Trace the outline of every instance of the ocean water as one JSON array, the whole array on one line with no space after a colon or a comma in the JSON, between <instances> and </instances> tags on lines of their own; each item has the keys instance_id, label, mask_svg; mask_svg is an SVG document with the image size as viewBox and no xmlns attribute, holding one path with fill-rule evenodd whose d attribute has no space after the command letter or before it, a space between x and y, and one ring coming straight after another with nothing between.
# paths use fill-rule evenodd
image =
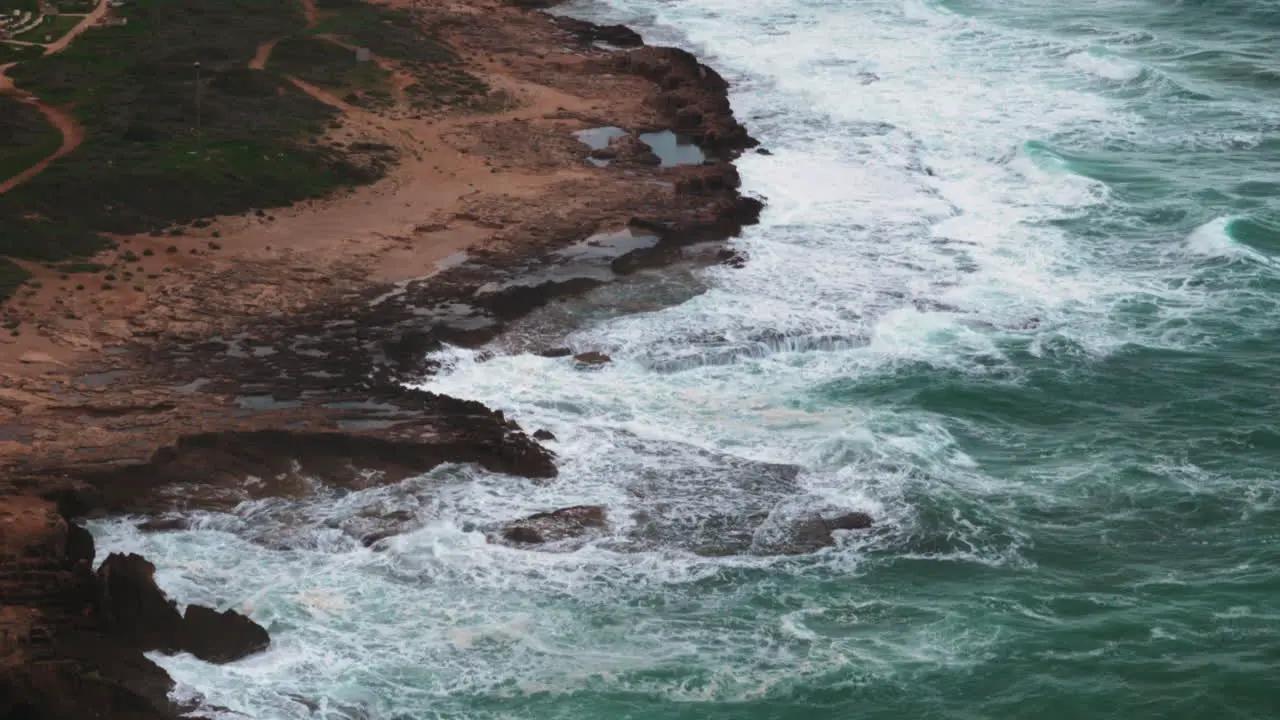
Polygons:
<instances>
[{"instance_id":1,"label":"ocean water","mask_svg":"<svg viewBox=\"0 0 1280 720\"><path fill-rule=\"evenodd\" d=\"M453 367L426 387L500 407L527 427L553 430L563 474L549 486L450 466L398 485L343 495L323 489L312 502L268 501L198 518L194 531L142 536L120 521L96 524L100 550L144 551L177 599L246 610L273 633L269 652L220 668L186 657L158 658L188 695L251 718L588 718L780 720L818 718L1277 718L1280 705L1280 139L1280 4L1271 0L613 0L572 8L580 15L634 24L650 40L694 49L735 83L734 108L773 155L740 159L745 190L769 199L762 222L734 243L752 258L745 268L665 273L530 319L522 333L567 327L571 345L608 352L615 362L587 373L565 361L512 352L480 365L469 352L448 352ZM485 543L483 531L507 519L578 503L609 507L610 532L539 553ZM836 546L797 556L776 554L767 537L800 517L858 510L877 518L872 532L838 533ZM404 511L413 529L374 552L352 539L370 516Z\"/></svg>"}]
</instances>

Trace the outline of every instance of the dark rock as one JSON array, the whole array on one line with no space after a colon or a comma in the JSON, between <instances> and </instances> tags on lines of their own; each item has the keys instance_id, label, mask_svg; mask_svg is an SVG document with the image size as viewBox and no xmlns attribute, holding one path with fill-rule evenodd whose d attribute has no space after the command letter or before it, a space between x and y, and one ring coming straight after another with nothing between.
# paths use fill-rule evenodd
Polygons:
<instances>
[{"instance_id":1,"label":"dark rock","mask_svg":"<svg viewBox=\"0 0 1280 720\"><path fill-rule=\"evenodd\" d=\"M535 514L507 525L502 532L502 537L509 542L525 544L538 544L579 537L594 529L607 527L607 512L602 506L576 506L545 513Z\"/></svg>"},{"instance_id":2,"label":"dark rock","mask_svg":"<svg viewBox=\"0 0 1280 720\"><path fill-rule=\"evenodd\" d=\"M566 347L559 347L538 351L536 354L542 357L551 358L567 357L573 355L573 350Z\"/></svg>"},{"instance_id":3,"label":"dark rock","mask_svg":"<svg viewBox=\"0 0 1280 720\"><path fill-rule=\"evenodd\" d=\"M718 251L717 258L721 264L738 269L744 267L747 261L747 257L738 251L726 248Z\"/></svg>"},{"instance_id":4,"label":"dark rock","mask_svg":"<svg viewBox=\"0 0 1280 720\"><path fill-rule=\"evenodd\" d=\"M858 530L870 528L874 521L867 513L854 512L829 519L817 516L798 522L792 527L786 540L775 550L780 554L804 554L835 545L835 540L832 530Z\"/></svg>"},{"instance_id":5,"label":"dark rock","mask_svg":"<svg viewBox=\"0 0 1280 720\"><path fill-rule=\"evenodd\" d=\"M770 156L774 154L771 151L765 148L756 148L756 152L761 155Z\"/></svg>"},{"instance_id":6,"label":"dark rock","mask_svg":"<svg viewBox=\"0 0 1280 720\"><path fill-rule=\"evenodd\" d=\"M713 69L701 63L689 52L671 47L643 47L616 57L613 62L617 71L639 75L657 84L662 90L648 102L671 124L680 127L680 118L701 117L700 127L690 137L710 155L727 156L759 144L733 116L728 97L728 82Z\"/></svg>"},{"instance_id":7,"label":"dark rock","mask_svg":"<svg viewBox=\"0 0 1280 720\"><path fill-rule=\"evenodd\" d=\"M186 651L206 661L220 663L233 661L262 650L270 643L267 631L248 618L230 610L221 613L198 605L188 606L185 616L179 613L176 606L154 582L155 566L140 556L112 553L97 571L97 615L106 629L118 642L145 651L157 650L169 654Z\"/></svg>"},{"instance_id":8,"label":"dark rock","mask_svg":"<svg viewBox=\"0 0 1280 720\"><path fill-rule=\"evenodd\" d=\"M146 532L155 532L178 531L187 530L189 527L189 522L184 518L161 518L148 520L137 524L136 527L139 531Z\"/></svg>"},{"instance_id":9,"label":"dark rock","mask_svg":"<svg viewBox=\"0 0 1280 720\"><path fill-rule=\"evenodd\" d=\"M852 512L847 514L825 520L827 527L832 530L855 530L868 529L874 524L874 520L869 514L861 512Z\"/></svg>"},{"instance_id":10,"label":"dark rock","mask_svg":"<svg viewBox=\"0 0 1280 720\"><path fill-rule=\"evenodd\" d=\"M182 649L183 619L176 606L157 585L154 578L155 566L137 554L112 554L107 557L97 571L97 613L105 628L121 642L144 651L159 650L168 653L178 652Z\"/></svg>"},{"instance_id":11,"label":"dark rock","mask_svg":"<svg viewBox=\"0 0 1280 720\"><path fill-rule=\"evenodd\" d=\"M310 491L309 476L339 486L360 486L368 482L365 470L378 470L383 481L390 483L427 471L443 463L474 463L495 472L534 478L555 477L554 455L523 433L517 426L480 403L432 395L433 425L367 432L311 432L284 430L235 431L187 436L157 451L147 463L119 468L85 477L102 488L107 507L125 510L167 510L169 501L151 491L159 487L185 487L205 493L202 497L223 497L225 492L209 496L210 488L243 491L243 478L250 475L266 479L251 497L288 496ZM206 501L204 507L223 507Z\"/></svg>"},{"instance_id":12,"label":"dark rock","mask_svg":"<svg viewBox=\"0 0 1280 720\"><path fill-rule=\"evenodd\" d=\"M597 42L604 42L617 47L628 48L643 46L642 37L635 31L623 25L612 25L604 26L568 17L556 16L552 18L558 26L574 35L582 44L589 44Z\"/></svg>"},{"instance_id":13,"label":"dark rock","mask_svg":"<svg viewBox=\"0 0 1280 720\"><path fill-rule=\"evenodd\" d=\"M67 522L67 534L66 553L68 562L74 567L82 564L90 566L95 556L95 543L92 535L86 528L71 522Z\"/></svg>"},{"instance_id":14,"label":"dark rock","mask_svg":"<svg viewBox=\"0 0 1280 720\"><path fill-rule=\"evenodd\" d=\"M584 365L593 366L602 365L612 361L611 357L603 353L596 351L588 351L573 356L575 361Z\"/></svg>"},{"instance_id":15,"label":"dark rock","mask_svg":"<svg viewBox=\"0 0 1280 720\"><path fill-rule=\"evenodd\" d=\"M537 440L544 441L551 441L556 440L556 436L551 432L545 429L539 429L533 433L532 437Z\"/></svg>"},{"instance_id":16,"label":"dark rock","mask_svg":"<svg viewBox=\"0 0 1280 720\"><path fill-rule=\"evenodd\" d=\"M204 606L192 605L187 608L184 618L184 635L183 649L203 660L214 663L231 662L266 649L270 641L267 631L252 620L232 610L227 610L220 613Z\"/></svg>"}]
</instances>

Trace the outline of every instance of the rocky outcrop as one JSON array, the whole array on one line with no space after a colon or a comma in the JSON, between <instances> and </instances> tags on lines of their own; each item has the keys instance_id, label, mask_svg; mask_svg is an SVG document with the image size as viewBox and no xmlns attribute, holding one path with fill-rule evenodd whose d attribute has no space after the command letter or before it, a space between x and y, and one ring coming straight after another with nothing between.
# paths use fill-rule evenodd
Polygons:
<instances>
[{"instance_id":1,"label":"rocky outcrop","mask_svg":"<svg viewBox=\"0 0 1280 720\"><path fill-rule=\"evenodd\" d=\"M581 537L589 533L607 527L607 512L602 506L576 506L548 512L535 514L508 524L501 530L502 539L512 543L534 545Z\"/></svg>"},{"instance_id":2,"label":"rocky outcrop","mask_svg":"<svg viewBox=\"0 0 1280 720\"><path fill-rule=\"evenodd\" d=\"M276 496L295 497L315 491L315 481L336 486L361 489L375 483L391 483L423 473L445 463L473 463L490 471L530 478L552 478L557 474L554 455L500 413L475 402L407 390L386 399L382 423L369 430L337 431L270 429L203 433L181 437L175 443L156 451L146 462L76 473L95 491L96 502L109 512L159 513L196 508L227 509L244 500ZM140 529L155 531L182 528L181 519L148 521ZM259 478L256 483L244 483L246 477Z\"/></svg>"},{"instance_id":3,"label":"rocky outcrop","mask_svg":"<svg viewBox=\"0 0 1280 720\"><path fill-rule=\"evenodd\" d=\"M207 607L191 605L183 615L154 581L155 566L136 554L110 554L98 570L96 608L103 627L122 644L143 651L157 650L166 653L188 652L208 662L223 663L237 660L265 649L270 642L267 631L247 617L230 610L220 613Z\"/></svg>"},{"instance_id":4,"label":"rocky outcrop","mask_svg":"<svg viewBox=\"0 0 1280 720\"><path fill-rule=\"evenodd\" d=\"M574 35L581 42L586 44L601 42L620 48L631 48L643 46L643 40L640 34L623 25L601 25L563 16L554 16L553 20L558 26Z\"/></svg>"},{"instance_id":5,"label":"rocky outcrop","mask_svg":"<svg viewBox=\"0 0 1280 720\"><path fill-rule=\"evenodd\" d=\"M588 351L574 355L574 361L582 365L589 366L596 366L606 364L612 361L611 357L599 351Z\"/></svg>"},{"instance_id":6,"label":"rocky outcrop","mask_svg":"<svg viewBox=\"0 0 1280 720\"><path fill-rule=\"evenodd\" d=\"M170 646L162 631L181 633L185 623L154 584L152 566L136 556L115 556L96 575L92 569L93 543L88 531L59 514L56 502L33 495L13 494L13 488L0 481L0 650L0 717L29 719L60 718L158 720L178 717L182 710L167 698L173 684L161 668L145 658L141 645ZM241 642L242 633L224 621L188 637L211 634L219 639L198 649L212 660L220 661L237 657L248 645L232 648L231 642ZM232 620L237 625L252 621Z\"/></svg>"},{"instance_id":7,"label":"rocky outcrop","mask_svg":"<svg viewBox=\"0 0 1280 720\"><path fill-rule=\"evenodd\" d=\"M267 631L252 620L232 610L227 610L220 613L204 606L194 605L187 607L184 617L184 649L202 660L213 663L231 662L266 649L270 641Z\"/></svg>"},{"instance_id":8,"label":"rocky outcrop","mask_svg":"<svg viewBox=\"0 0 1280 720\"><path fill-rule=\"evenodd\" d=\"M705 151L714 155L728 155L758 145L733 115L728 96L729 85L715 70L698 61L694 55L678 48L662 47L644 47L619 56L613 61L616 71L639 75L655 83L659 89L649 101L677 131L690 135Z\"/></svg>"}]
</instances>

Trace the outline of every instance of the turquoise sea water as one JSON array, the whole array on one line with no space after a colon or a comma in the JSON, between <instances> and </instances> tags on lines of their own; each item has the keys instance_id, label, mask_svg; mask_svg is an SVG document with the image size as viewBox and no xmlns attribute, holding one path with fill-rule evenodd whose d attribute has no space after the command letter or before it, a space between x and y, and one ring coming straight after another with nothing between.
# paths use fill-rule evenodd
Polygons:
<instances>
[{"instance_id":1,"label":"turquoise sea water","mask_svg":"<svg viewBox=\"0 0 1280 720\"><path fill-rule=\"evenodd\" d=\"M196 531L141 537L122 522L97 525L102 550L139 549L159 564L161 582L182 600L243 608L272 629L273 649L241 663L215 668L186 657L161 660L188 692L258 718L1116 718L1271 718L1280 716L1280 47L1280 4L1271 0L947 0L609 0L574 12L635 25L650 40L693 48L735 83L734 108L773 155L743 157L744 190L769 198L763 221L737 242L752 262L608 291L580 314L569 341L612 354L614 364L585 374L564 361L511 353L479 365L465 352L429 388L501 407L527 427L554 430L563 476L549 487L453 467L386 489L242 506L235 514L203 516ZM874 514L875 532L840 536L836 547L793 558L757 551L710 557L690 550L742 526L761 536L799 516L851 510ZM549 553L487 545L480 529L533 512L586 502L610 507L610 534ZM359 546L348 531L365 516L408 509L417 528L378 553ZM608 308L646 294L681 292L707 290L672 308L620 315ZM774 464L801 468L793 483Z\"/></svg>"}]
</instances>

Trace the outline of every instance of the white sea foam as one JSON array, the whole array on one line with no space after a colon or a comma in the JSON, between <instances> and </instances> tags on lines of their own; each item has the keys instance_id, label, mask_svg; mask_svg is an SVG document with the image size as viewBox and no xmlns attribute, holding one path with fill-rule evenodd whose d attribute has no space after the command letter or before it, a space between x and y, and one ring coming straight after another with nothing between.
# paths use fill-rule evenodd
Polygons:
<instances>
[{"instance_id":1,"label":"white sea foam","mask_svg":"<svg viewBox=\"0 0 1280 720\"><path fill-rule=\"evenodd\" d=\"M1088 51L1071 54L1067 59L1068 63L1086 73L1108 80L1123 82L1135 80L1142 76L1144 70L1142 65L1120 58Z\"/></svg>"},{"instance_id":2,"label":"white sea foam","mask_svg":"<svg viewBox=\"0 0 1280 720\"><path fill-rule=\"evenodd\" d=\"M1275 261L1264 254L1232 238L1229 232L1230 225L1236 219L1231 217L1219 217L1195 229L1185 240L1185 250L1188 254L1211 258L1231 260L1244 260L1265 265L1274 265Z\"/></svg>"}]
</instances>

